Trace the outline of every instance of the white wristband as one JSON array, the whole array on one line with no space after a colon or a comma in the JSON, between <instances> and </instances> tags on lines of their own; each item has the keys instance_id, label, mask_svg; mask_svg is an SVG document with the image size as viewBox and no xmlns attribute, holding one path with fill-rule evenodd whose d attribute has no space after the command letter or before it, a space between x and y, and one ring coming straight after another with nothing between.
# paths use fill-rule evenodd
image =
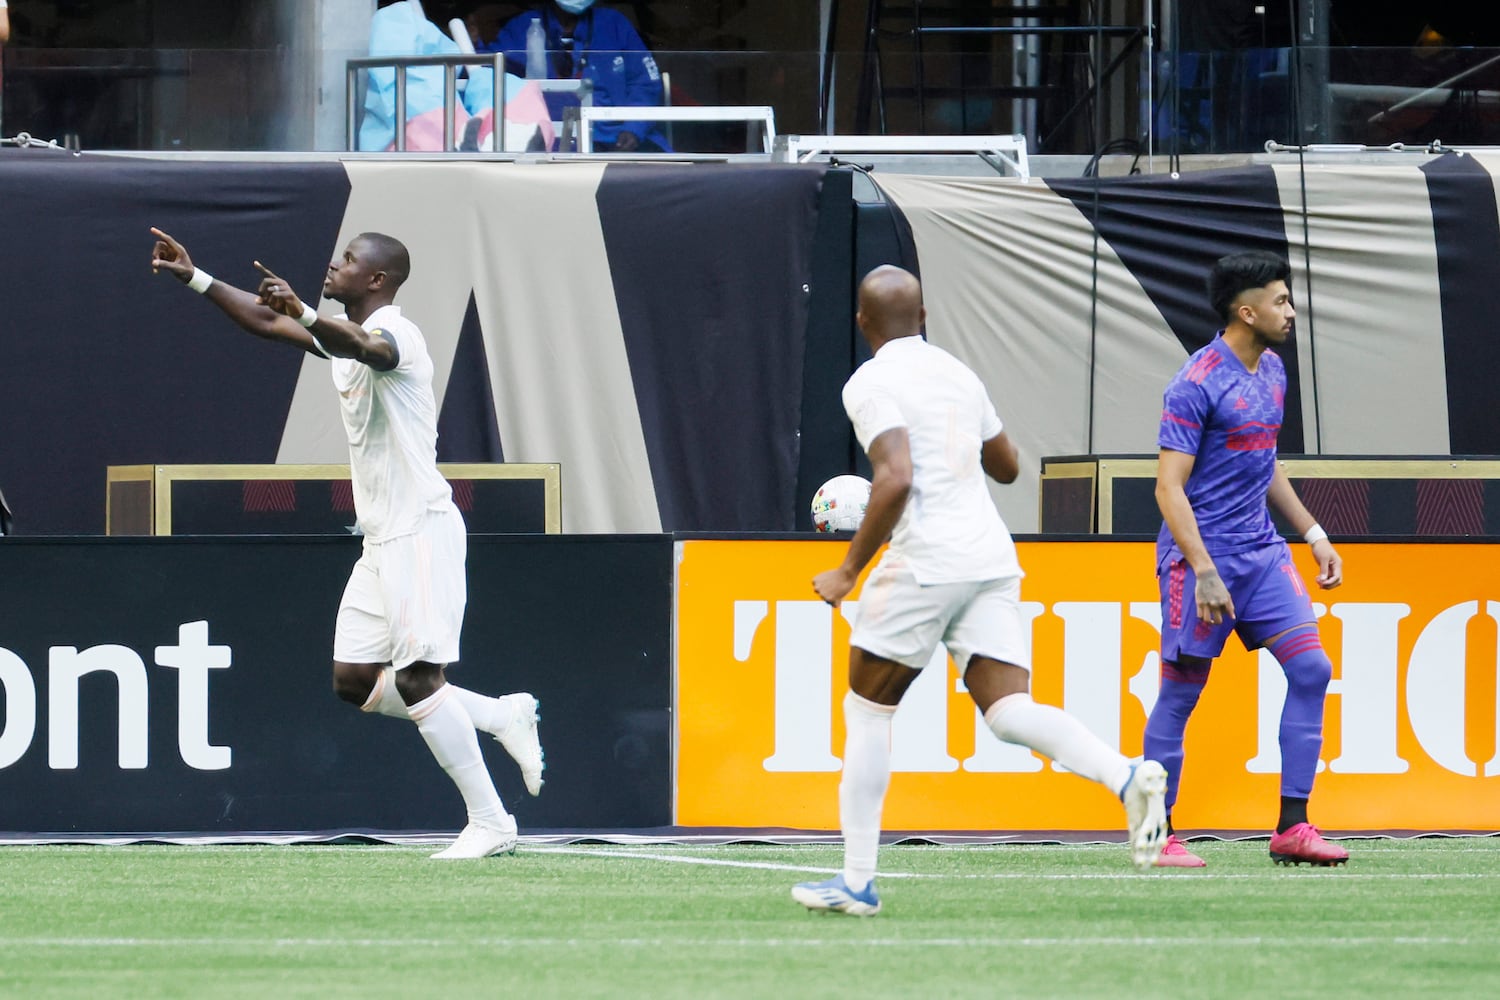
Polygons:
<instances>
[{"instance_id":1,"label":"white wristband","mask_svg":"<svg viewBox=\"0 0 1500 1000\"><path fill-rule=\"evenodd\" d=\"M1328 538L1327 532L1319 525L1315 524L1305 532L1303 536L1305 541L1310 545Z\"/></svg>"},{"instance_id":2,"label":"white wristband","mask_svg":"<svg viewBox=\"0 0 1500 1000\"><path fill-rule=\"evenodd\" d=\"M187 287L200 294L205 293L212 284L214 280L213 276L207 272L195 267L193 274L187 283Z\"/></svg>"},{"instance_id":3,"label":"white wristband","mask_svg":"<svg viewBox=\"0 0 1500 1000\"><path fill-rule=\"evenodd\" d=\"M302 313L298 318L298 322L306 328L311 328L316 322L318 318L318 312L310 305L304 302L304 309Z\"/></svg>"}]
</instances>

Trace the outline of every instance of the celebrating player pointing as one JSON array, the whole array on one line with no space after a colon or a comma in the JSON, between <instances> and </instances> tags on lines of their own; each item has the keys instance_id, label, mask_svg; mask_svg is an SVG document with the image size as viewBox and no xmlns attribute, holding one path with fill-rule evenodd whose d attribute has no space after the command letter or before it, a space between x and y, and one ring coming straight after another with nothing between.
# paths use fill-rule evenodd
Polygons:
<instances>
[{"instance_id":1,"label":"celebrating player pointing","mask_svg":"<svg viewBox=\"0 0 1500 1000\"><path fill-rule=\"evenodd\" d=\"M454 844L433 857L452 859L478 858L515 849L517 825L502 803L484 763L474 729L491 732L518 763L530 794L539 793L543 763L537 732L537 700L523 692L492 699L446 682L445 665L457 659L466 598L466 529L449 486L436 467L436 406L432 387L433 365L421 332L392 301L411 270L408 251L399 241L379 233L360 234L328 268L322 292L348 309L342 317L321 316L280 277L256 261L263 276L254 294L220 282L194 265L186 249L168 234L153 228L156 240L151 263L154 272L166 271L206 297L246 331L330 359L350 451L350 474L363 549L344 591L336 621L333 674L336 695L369 711L413 720L436 759L458 787L467 808L468 823Z\"/></svg>"}]
</instances>

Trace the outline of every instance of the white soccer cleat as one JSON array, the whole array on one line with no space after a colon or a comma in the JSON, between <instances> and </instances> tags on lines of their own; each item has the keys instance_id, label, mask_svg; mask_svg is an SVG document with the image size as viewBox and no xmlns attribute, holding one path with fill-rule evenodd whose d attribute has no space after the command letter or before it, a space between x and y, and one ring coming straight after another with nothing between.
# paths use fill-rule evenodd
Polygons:
<instances>
[{"instance_id":1,"label":"white soccer cleat","mask_svg":"<svg viewBox=\"0 0 1500 1000\"><path fill-rule=\"evenodd\" d=\"M447 848L431 855L433 859L456 860L479 859L502 853L514 853L518 839L518 834L515 828L507 831L471 822L460 833L456 840Z\"/></svg>"},{"instance_id":2,"label":"white soccer cleat","mask_svg":"<svg viewBox=\"0 0 1500 1000\"><path fill-rule=\"evenodd\" d=\"M1167 839L1167 825L1165 803L1167 776L1165 769L1157 761L1145 760L1133 766L1130 777L1120 795L1127 813L1130 852L1133 865L1140 871L1151 870L1160 855Z\"/></svg>"},{"instance_id":3,"label":"white soccer cleat","mask_svg":"<svg viewBox=\"0 0 1500 1000\"><path fill-rule=\"evenodd\" d=\"M513 708L511 721L504 731L493 735L519 766L528 794L537 797L543 784L544 756L538 735L539 704L536 698L529 693L520 692L504 696Z\"/></svg>"},{"instance_id":4,"label":"white soccer cleat","mask_svg":"<svg viewBox=\"0 0 1500 1000\"><path fill-rule=\"evenodd\" d=\"M792 898L810 911L819 912L835 912L858 916L872 916L880 912L881 904L872 879L860 892L851 891L841 873L826 881L798 883L791 891Z\"/></svg>"}]
</instances>

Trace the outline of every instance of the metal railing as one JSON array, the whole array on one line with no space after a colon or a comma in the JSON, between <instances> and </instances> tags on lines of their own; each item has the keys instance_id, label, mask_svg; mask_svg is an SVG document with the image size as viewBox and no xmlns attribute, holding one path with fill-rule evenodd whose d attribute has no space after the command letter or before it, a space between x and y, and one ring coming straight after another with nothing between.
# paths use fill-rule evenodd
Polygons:
<instances>
[{"instance_id":1,"label":"metal railing","mask_svg":"<svg viewBox=\"0 0 1500 1000\"><path fill-rule=\"evenodd\" d=\"M492 100L495 128L503 136L504 108L504 52L496 53L416 56L374 56L347 60L346 115L346 149L356 151L365 89L360 86L359 74L361 70L392 69L395 74L394 112L395 150L406 152L407 92L407 71L414 67L442 66L444 71L444 148L451 150L455 145L455 111L458 99L457 76L459 66L490 66L495 73Z\"/></svg>"},{"instance_id":2,"label":"metal railing","mask_svg":"<svg viewBox=\"0 0 1500 1000\"><path fill-rule=\"evenodd\" d=\"M359 72L377 69L391 69L396 74L393 117L395 151L406 152L408 70L417 67L442 66L444 71L443 98L443 142L445 150L452 151L455 147L458 98L458 71L460 67L475 66L493 69L494 75L491 104L495 150L504 149L505 91L504 52L489 53L416 56L386 56L364 57L347 60L346 150L357 151L361 116L365 110L365 89L360 86ZM543 91L576 93L583 107L591 104L591 90L588 80L529 80Z\"/></svg>"},{"instance_id":3,"label":"metal railing","mask_svg":"<svg viewBox=\"0 0 1500 1000\"><path fill-rule=\"evenodd\" d=\"M1022 134L889 136L885 135L802 135L790 134L777 138L774 158L788 162L804 163L819 155L851 153L895 154L916 153L973 153L984 159L999 172L1004 173L1003 167L1008 166L1020 179L1027 180L1030 176L1026 139Z\"/></svg>"},{"instance_id":4,"label":"metal railing","mask_svg":"<svg viewBox=\"0 0 1500 1000\"><path fill-rule=\"evenodd\" d=\"M774 109L769 106L696 106L690 107L652 106L623 106L601 107L580 107L578 114L580 124L578 146L579 152L592 153L592 123L601 121L622 122L745 122L749 128L758 122L762 130L764 152L769 155L776 138Z\"/></svg>"}]
</instances>

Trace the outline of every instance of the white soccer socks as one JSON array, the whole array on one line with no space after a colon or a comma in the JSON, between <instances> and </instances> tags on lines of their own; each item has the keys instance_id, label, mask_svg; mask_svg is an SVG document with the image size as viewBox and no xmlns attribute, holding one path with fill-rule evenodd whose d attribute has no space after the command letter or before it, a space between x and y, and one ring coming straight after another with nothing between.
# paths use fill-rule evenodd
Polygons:
<instances>
[{"instance_id":1,"label":"white soccer socks","mask_svg":"<svg viewBox=\"0 0 1500 1000\"><path fill-rule=\"evenodd\" d=\"M436 759L457 786L465 802L470 822L499 830L515 831L516 821L505 809L483 760L473 724L459 700L453 697L452 685L444 685L429 697L408 707L409 714Z\"/></svg>"},{"instance_id":2,"label":"white soccer socks","mask_svg":"<svg viewBox=\"0 0 1500 1000\"><path fill-rule=\"evenodd\" d=\"M871 882L876 871L883 800L890 780L891 732L892 720L896 707L881 705L858 696L851 691L846 696L843 703L846 732L842 777L839 787L840 819L845 848L844 879L850 890L859 893Z\"/></svg>"},{"instance_id":3,"label":"white soccer socks","mask_svg":"<svg viewBox=\"0 0 1500 1000\"><path fill-rule=\"evenodd\" d=\"M407 708L400 696L395 683L395 669L387 666L377 676L369 696L361 707L361 711L374 713L396 718L405 719L411 718Z\"/></svg>"},{"instance_id":4,"label":"white soccer socks","mask_svg":"<svg viewBox=\"0 0 1500 1000\"><path fill-rule=\"evenodd\" d=\"M1007 742L1023 745L1039 752L1079 775L1104 785L1117 795L1130 777L1130 761L1103 742L1074 717L1057 707L1035 703L1027 693L1018 693L998 699L984 714L986 724L997 737Z\"/></svg>"},{"instance_id":5,"label":"white soccer socks","mask_svg":"<svg viewBox=\"0 0 1500 1000\"><path fill-rule=\"evenodd\" d=\"M446 685L453 689L453 694L460 702L472 721L475 728L496 736L506 731L514 714L512 704L507 698L486 696L471 690L450 684Z\"/></svg>"},{"instance_id":6,"label":"white soccer socks","mask_svg":"<svg viewBox=\"0 0 1500 1000\"><path fill-rule=\"evenodd\" d=\"M509 699L486 696L447 682L446 686L458 700L477 729L497 735L506 731L515 712ZM378 676L372 691L360 710L403 719L412 718L396 689L394 667L385 667Z\"/></svg>"}]
</instances>

